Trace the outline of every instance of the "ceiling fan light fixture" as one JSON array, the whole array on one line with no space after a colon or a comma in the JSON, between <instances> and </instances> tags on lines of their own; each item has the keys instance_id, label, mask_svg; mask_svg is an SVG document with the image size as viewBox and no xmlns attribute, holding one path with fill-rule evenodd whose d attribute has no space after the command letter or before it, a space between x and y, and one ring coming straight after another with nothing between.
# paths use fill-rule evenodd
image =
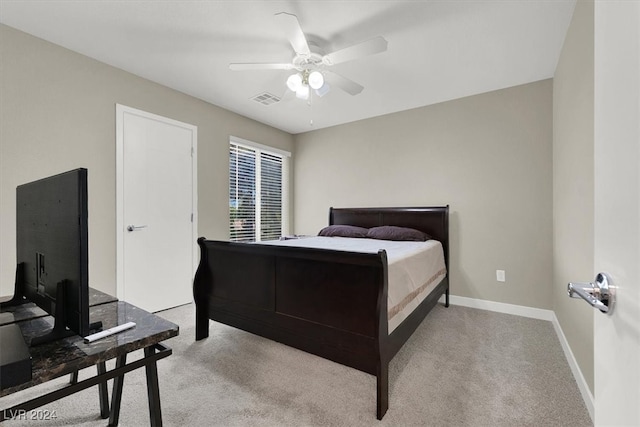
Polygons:
<instances>
[{"instance_id":1,"label":"ceiling fan light fixture","mask_svg":"<svg viewBox=\"0 0 640 427\"><path fill-rule=\"evenodd\" d=\"M292 91L296 92L303 86L302 84L303 82L302 77L300 73L296 73L289 76L286 82L288 88Z\"/></svg>"},{"instance_id":2,"label":"ceiling fan light fixture","mask_svg":"<svg viewBox=\"0 0 640 427\"><path fill-rule=\"evenodd\" d=\"M306 100L308 99L310 94L310 90L309 86L305 85L301 85L299 89L296 92L296 97L300 99Z\"/></svg>"},{"instance_id":3,"label":"ceiling fan light fixture","mask_svg":"<svg viewBox=\"0 0 640 427\"><path fill-rule=\"evenodd\" d=\"M291 74L286 80L287 89L295 93L298 98L308 100L312 96L311 89L320 97L325 95L331 90L324 75L326 73L333 86L353 96L362 92L363 86L345 77L330 71L328 67L384 52L388 49L388 42L380 36L336 50L326 54L320 46L309 40L303 31L296 15L285 12L275 13L279 24L294 51L294 56L289 63L232 63L228 65L231 70L290 70Z\"/></svg>"},{"instance_id":4,"label":"ceiling fan light fixture","mask_svg":"<svg viewBox=\"0 0 640 427\"><path fill-rule=\"evenodd\" d=\"M324 82L324 78L321 72L317 71L313 71L309 74L308 78L308 82L310 87L317 90L321 88L323 86Z\"/></svg>"}]
</instances>

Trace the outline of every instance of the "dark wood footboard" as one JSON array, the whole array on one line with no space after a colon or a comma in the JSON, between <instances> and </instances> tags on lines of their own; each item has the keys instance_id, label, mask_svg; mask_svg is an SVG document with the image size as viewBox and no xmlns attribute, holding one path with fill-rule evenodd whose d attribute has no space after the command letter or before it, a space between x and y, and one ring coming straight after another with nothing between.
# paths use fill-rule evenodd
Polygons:
<instances>
[{"instance_id":1,"label":"dark wood footboard","mask_svg":"<svg viewBox=\"0 0 640 427\"><path fill-rule=\"evenodd\" d=\"M196 341L208 337L210 319L260 335L374 375L377 379L377 418L381 420L388 408L388 367L390 361L442 295L446 295L448 305L449 280L446 276L422 303L389 336L387 316L388 282L386 251L382 250L375 254L369 254L295 247L212 241L200 237L201 260L195 276L193 292L196 306ZM397 225L419 229L441 241L445 252L445 262L448 269L448 206L432 208L394 208L330 209L330 224L346 224L370 227L381 225Z\"/></svg>"},{"instance_id":2,"label":"dark wood footboard","mask_svg":"<svg viewBox=\"0 0 640 427\"><path fill-rule=\"evenodd\" d=\"M208 337L208 320L212 319L280 342L375 375L378 362L380 334L387 335L386 317L379 314L387 311L386 253L364 254L316 249L269 246L213 241L199 239L201 258L194 285L194 296L196 304L196 340Z\"/></svg>"}]
</instances>

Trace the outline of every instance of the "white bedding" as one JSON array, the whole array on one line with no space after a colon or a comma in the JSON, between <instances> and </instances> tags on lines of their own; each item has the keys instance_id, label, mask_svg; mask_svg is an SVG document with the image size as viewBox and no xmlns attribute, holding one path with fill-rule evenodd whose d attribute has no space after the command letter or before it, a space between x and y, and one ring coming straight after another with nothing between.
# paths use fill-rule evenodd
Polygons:
<instances>
[{"instance_id":1,"label":"white bedding","mask_svg":"<svg viewBox=\"0 0 640 427\"><path fill-rule=\"evenodd\" d=\"M418 242L394 241L360 238L326 237L317 236L286 240L261 242L262 244L338 250L365 253L376 253L381 249L386 250L388 262L388 332L390 333L412 312L437 285L446 274L446 270L442 245L439 241L431 240L424 242Z\"/></svg>"}]
</instances>

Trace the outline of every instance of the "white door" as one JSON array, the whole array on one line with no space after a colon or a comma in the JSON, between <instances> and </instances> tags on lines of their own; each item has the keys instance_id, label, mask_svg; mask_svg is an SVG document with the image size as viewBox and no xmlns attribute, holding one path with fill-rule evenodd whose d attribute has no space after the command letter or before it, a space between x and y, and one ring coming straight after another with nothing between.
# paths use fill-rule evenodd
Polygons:
<instances>
[{"instance_id":1,"label":"white door","mask_svg":"<svg viewBox=\"0 0 640 427\"><path fill-rule=\"evenodd\" d=\"M196 157L197 127L123 106L117 105L118 141L118 222L117 226L118 242L118 298L149 311L153 312L192 302L192 282L196 265Z\"/></svg>"},{"instance_id":2,"label":"white door","mask_svg":"<svg viewBox=\"0 0 640 427\"><path fill-rule=\"evenodd\" d=\"M640 426L640 148L640 1L611 1L595 1L595 205L595 269L610 273L617 288L617 303L611 316L595 313L594 338L595 400L595 426Z\"/></svg>"}]
</instances>

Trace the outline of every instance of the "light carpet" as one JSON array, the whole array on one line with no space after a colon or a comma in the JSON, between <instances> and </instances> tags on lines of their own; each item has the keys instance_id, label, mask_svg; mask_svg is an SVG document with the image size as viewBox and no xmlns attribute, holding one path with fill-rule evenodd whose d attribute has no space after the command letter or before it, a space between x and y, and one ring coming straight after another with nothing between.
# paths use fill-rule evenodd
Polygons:
<instances>
[{"instance_id":1,"label":"light carpet","mask_svg":"<svg viewBox=\"0 0 640 427\"><path fill-rule=\"evenodd\" d=\"M193 304L157 313L163 317L180 325L180 335L165 342L173 349L173 355L158 362L163 420L166 426L534 426L592 426L591 421L551 322L457 306L436 306L390 364L389 390L390 394L389 410L381 422L375 419L376 395L375 377L367 374L216 322L210 322L210 338L195 343L195 317ZM66 425L105 426L108 420L99 419L98 388L92 388L43 407L58 416L52 421L7 421L6 426L62 426ZM120 426L146 426L149 422L144 369L125 375ZM0 409L63 383L67 378L0 399ZM94 374L92 369L81 371L80 380ZM141 357L141 351L131 356L130 361Z\"/></svg>"}]
</instances>

